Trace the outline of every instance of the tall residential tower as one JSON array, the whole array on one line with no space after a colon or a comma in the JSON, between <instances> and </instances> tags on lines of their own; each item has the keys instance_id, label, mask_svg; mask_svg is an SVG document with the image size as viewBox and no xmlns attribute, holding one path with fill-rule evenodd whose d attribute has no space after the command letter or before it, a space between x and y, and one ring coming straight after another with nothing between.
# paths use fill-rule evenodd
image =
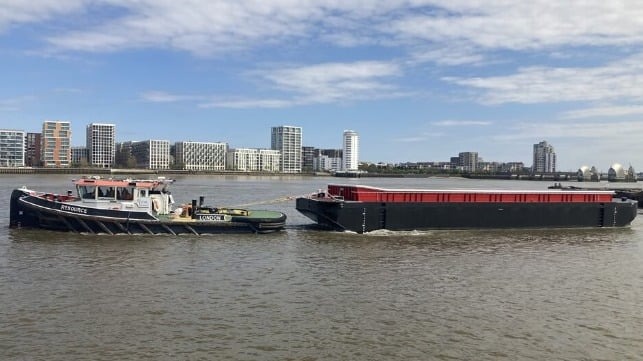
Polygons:
<instances>
[{"instance_id":1,"label":"tall residential tower","mask_svg":"<svg viewBox=\"0 0 643 361\"><path fill-rule=\"evenodd\" d=\"M45 121L43 124L43 128L41 136L42 145L41 148L41 161L43 167L69 167L71 164L71 135L70 122L64 121Z\"/></svg>"},{"instance_id":2,"label":"tall residential tower","mask_svg":"<svg viewBox=\"0 0 643 361\"><path fill-rule=\"evenodd\" d=\"M556 154L553 147L545 141L541 141L540 143L533 145L533 160L532 173L552 173L556 171Z\"/></svg>"},{"instance_id":3,"label":"tall residential tower","mask_svg":"<svg viewBox=\"0 0 643 361\"><path fill-rule=\"evenodd\" d=\"M41 148L42 144L41 133L29 132L26 135L26 146L25 157L25 165L29 167L37 167L41 166Z\"/></svg>"},{"instance_id":4,"label":"tall residential tower","mask_svg":"<svg viewBox=\"0 0 643 361\"><path fill-rule=\"evenodd\" d=\"M357 171L359 168L359 136L357 132L350 130L345 130L343 134L343 151L342 166L342 170L347 171Z\"/></svg>"},{"instance_id":5,"label":"tall residential tower","mask_svg":"<svg viewBox=\"0 0 643 361\"><path fill-rule=\"evenodd\" d=\"M468 172L474 172L478 169L478 165L480 160L477 152L460 152L458 156L458 168L463 171Z\"/></svg>"},{"instance_id":6,"label":"tall residential tower","mask_svg":"<svg viewBox=\"0 0 643 361\"><path fill-rule=\"evenodd\" d=\"M88 160L90 165L105 168L109 168L114 164L115 156L115 124L110 124L92 123L87 126L86 137L86 143L88 155Z\"/></svg>"},{"instance_id":7,"label":"tall residential tower","mask_svg":"<svg viewBox=\"0 0 643 361\"><path fill-rule=\"evenodd\" d=\"M283 173L301 173L302 169L302 127L286 126L279 126L277 127L272 127L271 136L271 149L280 151L281 153L280 171Z\"/></svg>"}]
</instances>

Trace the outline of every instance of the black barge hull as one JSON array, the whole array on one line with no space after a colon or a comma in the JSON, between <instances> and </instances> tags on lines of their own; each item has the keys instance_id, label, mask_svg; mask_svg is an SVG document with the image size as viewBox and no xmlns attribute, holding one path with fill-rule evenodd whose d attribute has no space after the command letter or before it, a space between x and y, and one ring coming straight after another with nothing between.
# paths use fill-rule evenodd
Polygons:
<instances>
[{"instance_id":1,"label":"black barge hull","mask_svg":"<svg viewBox=\"0 0 643 361\"><path fill-rule=\"evenodd\" d=\"M282 214L275 218L257 218L242 216L232 217L231 221L210 221L166 219L157 219L144 212L128 212L127 217L123 217L123 211L101 210L79 207L65 207L64 203L46 200L38 197L30 196L19 190L14 190L11 197L10 210L10 228L29 228L92 234L149 234L192 235L234 233L269 233L282 230L285 226L286 216Z\"/></svg>"},{"instance_id":2,"label":"black barge hull","mask_svg":"<svg viewBox=\"0 0 643 361\"><path fill-rule=\"evenodd\" d=\"M602 203L460 203L429 203L425 202L393 203L321 200L308 198L297 198L296 209L323 228L339 231L350 231L360 233L383 229L397 231L446 229L491 229L514 228L569 228L592 227L621 227L629 225L637 214L637 202L629 199L616 199L612 202Z\"/></svg>"}]
</instances>

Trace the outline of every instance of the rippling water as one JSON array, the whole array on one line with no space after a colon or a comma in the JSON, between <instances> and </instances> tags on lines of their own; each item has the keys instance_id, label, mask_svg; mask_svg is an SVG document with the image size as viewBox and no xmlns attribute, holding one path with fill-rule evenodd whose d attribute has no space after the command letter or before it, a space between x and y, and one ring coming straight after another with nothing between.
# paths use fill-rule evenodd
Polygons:
<instances>
[{"instance_id":1,"label":"rippling water","mask_svg":"<svg viewBox=\"0 0 643 361\"><path fill-rule=\"evenodd\" d=\"M185 201L203 194L208 204L235 205L265 202L254 207L284 210L288 215L288 230L276 234L191 237L151 236L95 236L8 229L8 201L11 188L25 184L35 189L62 192L69 188L71 176L4 176L0 183L3 216L0 225L0 358L4 360L118 360L127 359L180 360L216 359L237 360L414 360L517 360L639 360L643 355L643 215L626 229L397 232L376 232L364 235L316 231L305 227L310 222L294 210L294 199L279 203L266 202L323 188L327 182L356 182L332 178L203 176L179 179L174 188L175 199ZM479 181L438 179L360 179L359 183L397 187L545 188L544 182Z\"/></svg>"}]
</instances>

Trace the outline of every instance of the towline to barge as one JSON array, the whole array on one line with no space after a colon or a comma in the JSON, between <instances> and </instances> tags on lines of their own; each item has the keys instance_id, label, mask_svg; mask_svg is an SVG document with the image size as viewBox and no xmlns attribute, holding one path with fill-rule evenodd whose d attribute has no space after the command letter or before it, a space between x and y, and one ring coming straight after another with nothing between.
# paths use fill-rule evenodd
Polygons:
<instances>
[{"instance_id":1,"label":"towline to barge","mask_svg":"<svg viewBox=\"0 0 643 361\"><path fill-rule=\"evenodd\" d=\"M82 178L73 181L77 194L70 190L65 194L58 194L35 191L24 187L13 190L10 202L10 228L31 228L94 234L168 234L173 235L188 234L193 235L227 233L268 233L281 230L285 227L286 215L278 211L206 206L202 196L187 203L176 205L169 188L174 181L165 178L136 180L137 179L105 179L96 176Z\"/></svg>"},{"instance_id":2,"label":"towline to barge","mask_svg":"<svg viewBox=\"0 0 643 361\"><path fill-rule=\"evenodd\" d=\"M638 201L623 197L618 199L613 191L587 190L442 190L420 189L390 189L361 185L329 184L326 190L320 190L307 196L296 198L296 209L324 229L362 233L383 229L398 231L447 229L556 228L620 227L628 226L637 216Z\"/></svg>"}]
</instances>

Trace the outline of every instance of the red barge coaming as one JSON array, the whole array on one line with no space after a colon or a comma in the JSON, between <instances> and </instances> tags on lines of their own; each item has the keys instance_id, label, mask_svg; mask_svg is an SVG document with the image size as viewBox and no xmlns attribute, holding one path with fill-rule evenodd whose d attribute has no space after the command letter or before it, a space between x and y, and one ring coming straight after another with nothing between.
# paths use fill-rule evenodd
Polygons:
<instances>
[{"instance_id":1,"label":"red barge coaming","mask_svg":"<svg viewBox=\"0 0 643 361\"><path fill-rule=\"evenodd\" d=\"M608 191L537 191L521 190L517 191L509 190L424 190L402 189L387 189L364 186L328 185L328 194L341 197L346 201L369 202L390 202L394 203L415 202L438 202L453 203L457 202L478 203L518 203L539 202L544 203L567 202L585 203L590 202L611 202L614 192Z\"/></svg>"},{"instance_id":2,"label":"red barge coaming","mask_svg":"<svg viewBox=\"0 0 643 361\"><path fill-rule=\"evenodd\" d=\"M389 189L360 185L344 185L330 184L326 191L319 191L307 197L297 198L296 209L323 228L362 233L380 229L395 230L466 229L491 228L564 228L587 227L619 227L629 225L637 214L637 201L615 197L613 191L593 190L440 190L410 189Z\"/></svg>"}]
</instances>

